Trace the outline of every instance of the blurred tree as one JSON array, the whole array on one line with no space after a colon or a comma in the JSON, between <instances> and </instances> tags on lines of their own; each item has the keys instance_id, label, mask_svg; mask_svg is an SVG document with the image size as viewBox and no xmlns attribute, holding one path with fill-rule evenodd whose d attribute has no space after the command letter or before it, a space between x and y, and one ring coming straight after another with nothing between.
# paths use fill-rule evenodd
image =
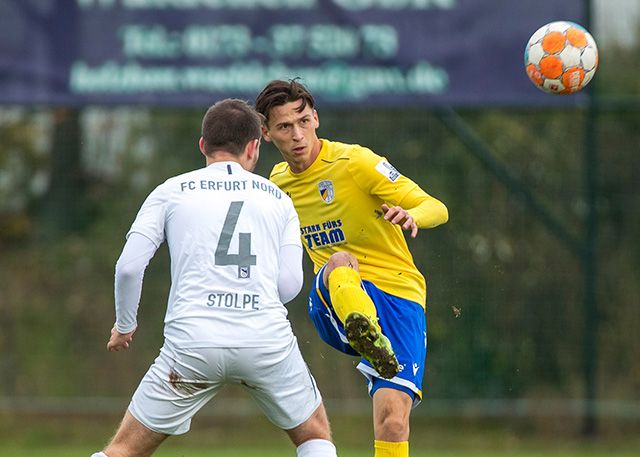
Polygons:
<instances>
[{"instance_id":1,"label":"blurred tree","mask_svg":"<svg viewBox=\"0 0 640 457\"><path fill-rule=\"evenodd\" d=\"M57 238L68 233L77 232L86 227L88 222L86 205L87 183L85 179L82 165L80 141L81 136L80 125L80 111L75 108L66 108L58 107L53 110L52 142L50 158L50 176L48 192L43 196L41 213L42 217L42 224L39 228L41 236L46 239Z\"/></svg>"}]
</instances>

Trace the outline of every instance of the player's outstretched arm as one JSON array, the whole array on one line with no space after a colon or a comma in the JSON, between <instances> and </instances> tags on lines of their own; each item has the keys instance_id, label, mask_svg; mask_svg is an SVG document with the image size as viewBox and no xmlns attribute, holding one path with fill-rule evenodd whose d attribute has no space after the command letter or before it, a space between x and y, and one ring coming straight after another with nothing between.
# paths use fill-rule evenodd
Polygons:
<instances>
[{"instance_id":1,"label":"player's outstretched arm","mask_svg":"<svg viewBox=\"0 0 640 457\"><path fill-rule=\"evenodd\" d=\"M418 188L416 192L413 192L406 196L400 204L391 207L386 204L381 205L385 220L401 226L403 230L410 230L413 238L417 236L418 228L432 228L445 223L448 221L448 211L445 205L440 201L424 192Z\"/></svg>"},{"instance_id":2,"label":"player's outstretched arm","mask_svg":"<svg viewBox=\"0 0 640 457\"><path fill-rule=\"evenodd\" d=\"M398 203L401 207L406 208L408 212L418 227L422 229L429 228L434 228L447 222L449 218L448 210L444 203L423 191L419 188L407 195Z\"/></svg>"}]
</instances>

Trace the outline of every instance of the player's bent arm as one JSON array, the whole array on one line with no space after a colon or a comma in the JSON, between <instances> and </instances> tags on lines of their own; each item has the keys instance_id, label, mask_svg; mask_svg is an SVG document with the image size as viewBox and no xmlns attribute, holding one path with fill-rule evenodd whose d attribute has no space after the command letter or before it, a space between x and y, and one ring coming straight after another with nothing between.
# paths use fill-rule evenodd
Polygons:
<instances>
[{"instance_id":1,"label":"player's bent arm","mask_svg":"<svg viewBox=\"0 0 640 457\"><path fill-rule=\"evenodd\" d=\"M428 194L418 187L413 191L408 194L399 202L399 206L407 209L408 214L412 217L418 228L432 228L438 226L447 222L449 217L447 208L442 202Z\"/></svg>"},{"instance_id":2,"label":"player's bent arm","mask_svg":"<svg viewBox=\"0 0 640 457\"><path fill-rule=\"evenodd\" d=\"M303 282L303 276L302 259L303 253L301 245L285 245L280 248L279 257L278 291L281 302L284 304L290 301L298 295L302 288Z\"/></svg>"},{"instance_id":3,"label":"player's bent arm","mask_svg":"<svg viewBox=\"0 0 640 457\"><path fill-rule=\"evenodd\" d=\"M347 166L357 186L362 190L378 197L390 207L400 206L392 212L406 211L418 228L433 228L448 221L448 210L444 204L425 192L422 188L409 178L398 173L384 157L380 156L365 148L361 148L358 154L353 155Z\"/></svg>"},{"instance_id":4,"label":"player's bent arm","mask_svg":"<svg viewBox=\"0 0 640 457\"><path fill-rule=\"evenodd\" d=\"M115 328L118 333L124 334L132 332L137 326L137 313L141 295L144 272L150 260L155 254L157 247L148 237L133 231L129 236L121 254L116 264L115 273L115 305L116 317Z\"/></svg>"}]
</instances>

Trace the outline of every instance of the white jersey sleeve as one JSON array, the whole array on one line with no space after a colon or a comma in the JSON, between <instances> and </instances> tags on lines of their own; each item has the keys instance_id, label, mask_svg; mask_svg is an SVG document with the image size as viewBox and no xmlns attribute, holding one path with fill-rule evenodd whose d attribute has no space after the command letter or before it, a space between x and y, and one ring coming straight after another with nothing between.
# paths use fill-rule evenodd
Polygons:
<instances>
[{"instance_id":1,"label":"white jersey sleeve","mask_svg":"<svg viewBox=\"0 0 640 457\"><path fill-rule=\"evenodd\" d=\"M303 282L302 255L302 247L297 245L289 244L280 247L280 261L278 283L278 291L280 299L283 304L287 303L292 300L298 295L302 288Z\"/></svg>"},{"instance_id":2,"label":"white jersey sleeve","mask_svg":"<svg viewBox=\"0 0 640 457\"><path fill-rule=\"evenodd\" d=\"M289 209L286 225L283 231L279 255L279 266L278 289L279 297L283 304L287 303L297 296L302 287L303 281L302 254L302 247L300 239L300 226L298 216L292 204Z\"/></svg>"},{"instance_id":3,"label":"white jersey sleeve","mask_svg":"<svg viewBox=\"0 0 640 457\"><path fill-rule=\"evenodd\" d=\"M135 330L137 326L137 312L141 295L144 272L150 260L155 254L157 247L150 239L141 234L135 232L130 235L116 264L115 271L115 303L116 319L115 326L117 331L123 334Z\"/></svg>"},{"instance_id":4,"label":"white jersey sleeve","mask_svg":"<svg viewBox=\"0 0 640 457\"><path fill-rule=\"evenodd\" d=\"M169 201L165 185L160 185L154 189L144 202L137 215L127 235L127 239L134 232L142 234L154 243L156 247L159 247L165 239L165 233L166 213Z\"/></svg>"}]
</instances>

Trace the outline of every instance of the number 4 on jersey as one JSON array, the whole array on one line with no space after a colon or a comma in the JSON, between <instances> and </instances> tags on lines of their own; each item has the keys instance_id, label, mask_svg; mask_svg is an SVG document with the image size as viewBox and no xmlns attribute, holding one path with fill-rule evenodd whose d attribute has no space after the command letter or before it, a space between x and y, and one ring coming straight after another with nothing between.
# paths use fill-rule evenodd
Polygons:
<instances>
[{"instance_id":1,"label":"number 4 on jersey","mask_svg":"<svg viewBox=\"0 0 640 457\"><path fill-rule=\"evenodd\" d=\"M238 254L229 254L229 248L238 220L244 202L239 201L231 203L222 228L218 245L215 254L215 264L223 266L234 265L238 265L238 277L243 279L250 277L250 265L256 265L256 256L251 254L251 233L239 233Z\"/></svg>"}]
</instances>

